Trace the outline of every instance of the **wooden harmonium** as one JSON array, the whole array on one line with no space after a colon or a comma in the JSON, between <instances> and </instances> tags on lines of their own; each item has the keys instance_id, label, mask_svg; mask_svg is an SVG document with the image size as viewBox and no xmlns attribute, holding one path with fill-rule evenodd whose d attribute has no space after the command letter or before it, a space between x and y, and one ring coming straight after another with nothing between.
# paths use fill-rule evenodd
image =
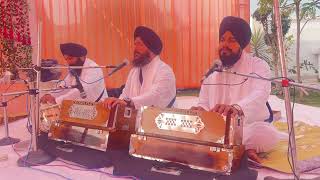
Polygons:
<instances>
[{"instance_id":1,"label":"wooden harmonium","mask_svg":"<svg viewBox=\"0 0 320 180\"><path fill-rule=\"evenodd\" d=\"M229 174L238 168L244 152L244 147L242 144L242 127L243 123L241 118L231 118L229 115L226 117L214 112L198 111L192 110L159 108L151 107L144 107L142 110L141 120L136 134L131 135L130 146L130 154L136 157L167 162L173 162L187 165L192 168L218 173Z\"/></svg>"},{"instance_id":2,"label":"wooden harmonium","mask_svg":"<svg viewBox=\"0 0 320 180\"><path fill-rule=\"evenodd\" d=\"M59 108L55 107L55 112L51 109L42 110L41 124L49 124L47 123L42 123L48 121L49 117L56 117L55 121L51 121L48 136L51 139L68 142L79 145L85 146L91 148L105 151L108 148L113 146L110 141L114 135L121 131L125 131L129 133L133 133L135 129L136 115L137 111L133 108L119 105L109 110L104 108L102 103L80 101L64 100ZM112 141L121 144L121 139ZM129 142L129 136L127 141Z\"/></svg>"}]
</instances>

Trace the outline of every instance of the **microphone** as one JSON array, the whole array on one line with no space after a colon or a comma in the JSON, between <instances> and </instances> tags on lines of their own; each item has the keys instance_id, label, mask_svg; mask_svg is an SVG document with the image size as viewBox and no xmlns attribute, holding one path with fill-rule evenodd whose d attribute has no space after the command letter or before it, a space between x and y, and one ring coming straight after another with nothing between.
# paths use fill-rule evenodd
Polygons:
<instances>
[{"instance_id":1,"label":"microphone","mask_svg":"<svg viewBox=\"0 0 320 180\"><path fill-rule=\"evenodd\" d=\"M213 72L217 71L218 72L222 72L223 68L223 66L221 60L215 60L214 64L213 65L202 78L201 80L201 84L207 77L208 79L208 75L209 77Z\"/></svg>"},{"instance_id":2,"label":"microphone","mask_svg":"<svg viewBox=\"0 0 320 180\"><path fill-rule=\"evenodd\" d=\"M87 96L85 92L81 82L78 75L74 69L70 69L71 76L72 75L75 77L76 81L76 85L72 87L74 87L78 89L80 93L80 97L83 99L85 99Z\"/></svg>"},{"instance_id":3,"label":"microphone","mask_svg":"<svg viewBox=\"0 0 320 180\"><path fill-rule=\"evenodd\" d=\"M123 62L123 63L120 64L113 69L108 73L108 76L110 76L114 73L121 69L125 66L129 64L129 60L127 59L126 58Z\"/></svg>"}]
</instances>

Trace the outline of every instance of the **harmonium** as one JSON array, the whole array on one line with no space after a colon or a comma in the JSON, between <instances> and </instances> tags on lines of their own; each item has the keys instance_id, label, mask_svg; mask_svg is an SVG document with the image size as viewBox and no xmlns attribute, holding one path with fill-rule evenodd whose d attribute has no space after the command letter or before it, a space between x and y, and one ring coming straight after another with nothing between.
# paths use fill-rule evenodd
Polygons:
<instances>
[{"instance_id":1,"label":"harmonium","mask_svg":"<svg viewBox=\"0 0 320 180\"><path fill-rule=\"evenodd\" d=\"M42 132L48 133L49 139L66 142L104 151L108 148L129 148L130 135L135 132L135 124L137 111L132 107L118 105L110 110L104 108L102 102L90 102L82 101L64 100L61 105L57 105L42 107L40 111L41 113L39 128Z\"/></svg>"},{"instance_id":2,"label":"harmonium","mask_svg":"<svg viewBox=\"0 0 320 180\"><path fill-rule=\"evenodd\" d=\"M147 107L143 107L141 118L137 132L131 136L129 153L133 156L146 159L183 164L195 169L225 174L230 174L240 166L240 162L244 153L244 147L242 144L242 139L243 123L241 117L231 118L229 114L226 117L214 112L199 111L195 110L176 109Z\"/></svg>"}]
</instances>

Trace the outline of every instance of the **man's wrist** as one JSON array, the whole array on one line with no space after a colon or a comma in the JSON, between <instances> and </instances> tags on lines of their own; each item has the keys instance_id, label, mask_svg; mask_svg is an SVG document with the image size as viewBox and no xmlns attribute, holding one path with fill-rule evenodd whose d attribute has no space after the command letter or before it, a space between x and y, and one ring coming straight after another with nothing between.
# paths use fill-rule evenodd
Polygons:
<instances>
[{"instance_id":1,"label":"man's wrist","mask_svg":"<svg viewBox=\"0 0 320 180\"><path fill-rule=\"evenodd\" d=\"M124 98L123 100L126 102L127 106L133 106L133 103L131 99L129 98Z\"/></svg>"}]
</instances>

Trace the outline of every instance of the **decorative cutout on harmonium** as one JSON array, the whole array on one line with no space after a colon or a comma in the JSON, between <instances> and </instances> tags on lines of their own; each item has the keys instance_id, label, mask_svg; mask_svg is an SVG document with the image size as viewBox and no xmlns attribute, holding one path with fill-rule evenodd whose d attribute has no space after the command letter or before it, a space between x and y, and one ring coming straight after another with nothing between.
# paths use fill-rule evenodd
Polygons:
<instances>
[{"instance_id":1,"label":"decorative cutout on harmonium","mask_svg":"<svg viewBox=\"0 0 320 180\"><path fill-rule=\"evenodd\" d=\"M115 129L115 121L116 116L111 116L111 113L113 110L110 111L104 108L102 103L80 101L64 100L61 105L60 119L61 123L62 123L70 125L74 125L87 128L91 128L111 131Z\"/></svg>"},{"instance_id":2,"label":"decorative cutout on harmonium","mask_svg":"<svg viewBox=\"0 0 320 180\"><path fill-rule=\"evenodd\" d=\"M197 134L204 128L204 124L199 116L187 115L178 114L170 113L161 113L155 118L155 122L158 128L164 130L170 130L190 133Z\"/></svg>"},{"instance_id":3,"label":"decorative cutout on harmonium","mask_svg":"<svg viewBox=\"0 0 320 180\"><path fill-rule=\"evenodd\" d=\"M60 106L56 105L42 108L41 113L40 130L48 133L49 138L54 140L70 142L74 144L80 145L100 150L107 150L105 149L113 146L109 141L116 142L111 138L120 131L134 131L137 111L130 107L122 106L118 106L109 110L104 108L102 103L80 101L64 100ZM121 140L116 143L121 144ZM127 141L129 142L130 135Z\"/></svg>"},{"instance_id":4,"label":"decorative cutout on harmonium","mask_svg":"<svg viewBox=\"0 0 320 180\"><path fill-rule=\"evenodd\" d=\"M200 111L181 109L175 109L148 107L143 107L142 110L141 120L136 134L131 135L130 148L129 153L134 156L147 159L163 161L169 161L184 164L197 169L228 174L233 170L238 168L245 148L242 144L242 119L238 117L232 118L229 116L226 117L214 112Z\"/></svg>"}]
</instances>

